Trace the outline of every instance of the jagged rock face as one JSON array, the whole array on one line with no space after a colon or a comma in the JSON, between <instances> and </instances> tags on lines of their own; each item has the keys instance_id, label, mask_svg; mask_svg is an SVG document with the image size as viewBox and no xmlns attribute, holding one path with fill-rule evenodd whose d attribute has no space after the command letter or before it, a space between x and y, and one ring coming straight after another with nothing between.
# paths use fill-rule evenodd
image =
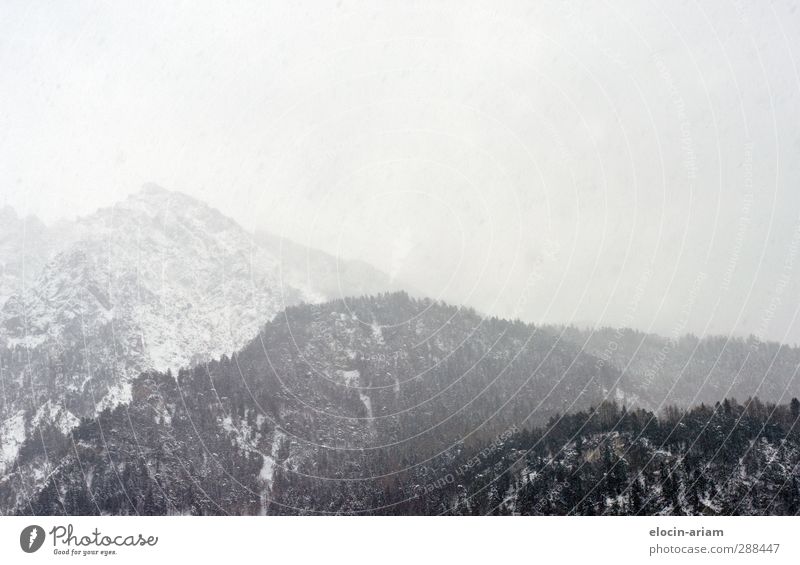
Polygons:
<instances>
[{"instance_id":1,"label":"jagged rock face","mask_svg":"<svg viewBox=\"0 0 800 565\"><path fill-rule=\"evenodd\" d=\"M20 293L33 282L47 260L62 248L62 242L69 240L69 231L62 224L49 228L35 216L21 217L10 207L0 208L0 308L12 296Z\"/></svg>"},{"instance_id":2,"label":"jagged rock face","mask_svg":"<svg viewBox=\"0 0 800 565\"><path fill-rule=\"evenodd\" d=\"M190 198L152 186L112 208L104 209L78 222L78 239L47 264L31 288L8 299L1 313L0 336L10 348L25 347L27 356L53 364L56 378L37 369L30 371L31 387L60 390L60 400L76 415L92 415L96 409L129 399L129 380L144 370L175 368L236 350L255 334L259 326L287 305L303 300L321 300L321 295L293 284L291 274L283 279L276 258L254 245L248 234L231 219Z\"/></svg>"},{"instance_id":3,"label":"jagged rock face","mask_svg":"<svg viewBox=\"0 0 800 565\"><path fill-rule=\"evenodd\" d=\"M327 296L314 287L315 272L312 264L300 273L295 255L305 252L301 246L292 246L290 255L278 256L272 248L256 243L247 231L215 209L184 195L151 185L123 201L61 228L48 252L59 251L46 263L44 250L37 257L43 267L4 302L0 311L0 357L4 401L0 407L0 437L26 437L35 430L35 415L49 402L59 405L62 416L57 423L63 424L130 400L130 380L148 369L172 370L236 351L256 335L259 327L288 305L323 300ZM0 473L13 462L18 440L6 444L0 463ZM336 260L319 252L312 252L327 264L319 276L330 287L329 265ZM0 240L5 255L12 256L13 240Z\"/></svg>"}]
</instances>

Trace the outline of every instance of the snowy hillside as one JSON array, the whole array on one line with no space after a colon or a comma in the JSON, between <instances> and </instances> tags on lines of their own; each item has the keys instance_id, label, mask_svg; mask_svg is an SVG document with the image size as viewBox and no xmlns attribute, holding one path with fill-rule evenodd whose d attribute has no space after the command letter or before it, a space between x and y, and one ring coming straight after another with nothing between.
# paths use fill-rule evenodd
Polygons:
<instances>
[{"instance_id":1,"label":"snowy hillside","mask_svg":"<svg viewBox=\"0 0 800 565\"><path fill-rule=\"evenodd\" d=\"M365 514L771 514L796 513L800 504L795 472L800 461L800 401L771 405L755 399L740 404L730 400L683 410L673 406L661 415L617 403L617 384L652 402L646 391L611 366L595 373L598 359L541 327L477 316L474 311L396 293L291 307L271 321L238 353L171 375L150 371L133 380L131 402L85 420L67 435L56 423L41 427L41 436L20 446L19 468L0 482L0 509L27 514Z\"/></svg>"},{"instance_id":2,"label":"snowy hillside","mask_svg":"<svg viewBox=\"0 0 800 565\"><path fill-rule=\"evenodd\" d=\"M326 299L326 295L314 287L314 266L301 273L284 264L272 249L258 244L245 229L210 206L182 194L150 184L118 204L77 220L69 229L69 237L62 237L47 249L61 249L45 264L43 251L38 257L44 265L7 299L0 310L0 359L2 363L4 402L0 409L0 437L18 437L20 428L19 415L23 413L24 436L35 428L34 417L47 402L59 406L63 421L71 421L130 400L130 380L146 369L173 370L238 350L257 333L258 328L290 304ZM13 458L18 442L6 442L0 473ZM5 255L12 255L13 241L7 237ZM327 266L323 278L329 282Z\"/></svg>"}]
</instances>

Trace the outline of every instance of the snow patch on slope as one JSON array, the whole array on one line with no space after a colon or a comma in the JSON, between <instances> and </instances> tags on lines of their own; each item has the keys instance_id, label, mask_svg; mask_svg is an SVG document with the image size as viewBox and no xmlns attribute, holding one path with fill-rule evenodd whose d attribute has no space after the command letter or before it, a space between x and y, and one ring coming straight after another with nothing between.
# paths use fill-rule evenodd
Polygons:
<instances>
[{"instance_id":1,"label":"snow patch on slope","mask_svg":"<svg viewBox=\"0 0 800 565\"><path fill-rule=\"evenodd\" d=\"M106 408L112 409L121 404L125 404L130 403L132 396L132 386L130 382L121 382L111 387L106 394L97 405L96 412L101 412Z\"/></svg>"},{"instance_id":2,"label":"snow patch on slope","mask_svg":"<svg viewBox=\"0 0 800 565\"><path fill-rule=\"evenodd\" d=\"M337 372L347 387L357 387L359 383L360 376L360 372L357 370L341 370Z\"/></svg>"},{"instance_id":3,"label":"snow patch on slope","mask_svg":"<svg viewBox=\"0 0 800 565\"><path fill-rule=\"evenodd\" d=\"M262 454L263 460L263 464L258 477L265 483L268 489L271 489L279 449L284 436L282 432L276 429L273 434L273 438L270 455Z\"/></svg>"},{"instance_id":4,"label":"snow patch on slope","mask_svg":"<svg viewBox=\"0 0 800 565\"><path fill-rule=\"evenodd\" d=\"M345 384L345 386L355 388L359 386L360 382L360 372L357 370L338 370L337 373ZM373 419L373 410L370 397L362 390L358 390L358 394L360 399L366 410L369 419Z\"/></svg>"},{"instance_id":5,"label":"snow patch on slope","mask_svg":"<svg viewBox=\"0 0 800 565\"><path fill-rule=\"evenodd\" d=\"M32 424L37 427L51 423L55 425L63 434L67 435L75 427L80 423L80 420L67 409L57 405L51 401L47 401L44 405L39 408L32 420Z\"/></svg>"},{"instance_id":6,"label":"snow patch on slope","mask_svg":"<svg viewBox=\"0 0 800 565\"><path fill-rule=\"evenodd\" d=\"M13 416L0 423L0 474L5 473L7 467L13 463L22 444L25 438L25 426L24 411L19 411Z\"/></svg>"},{"instance_id":7,"label":"snow patch on slope","mask_svg":"<svg viewBox=\"0 0 800 565\"><path fill-rule=\"evenodd\" d=\"M376 322L371 323L371 328L372 334L374 339L377 344L382 345L385 343L383 337L382 326Z\"/></svg>"},{"instance_id":8,"label":"snow patch on slope","mask_svg":"<svg viewBox=\"0 0 800 565\"><path fill-rule=\"evenodd\" d=\"M371 400L368 395L366 395L363 391L359 391L359 396L366 409L367 415L370 420L374 418Z\"/></svg>"}]
</instances>

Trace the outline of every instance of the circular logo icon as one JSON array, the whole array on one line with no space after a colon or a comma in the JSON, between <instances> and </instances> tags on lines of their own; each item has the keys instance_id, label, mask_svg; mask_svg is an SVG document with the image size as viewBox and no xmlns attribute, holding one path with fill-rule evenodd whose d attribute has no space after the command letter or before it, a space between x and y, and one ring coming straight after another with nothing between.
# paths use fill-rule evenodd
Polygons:
<instances>
[{"instance_id":1,"label":"circular logo icon","mask_svg":"<svg viewBox=\"0 0 800 565\"><path fill-rule=\"evenodd\" d=\"M20 535L20 545L23 551L30 553L36 552L43 544L45 540L45 531L41 526L35 525L31 525L24 528Z\"/></svg>"}]
</instances>

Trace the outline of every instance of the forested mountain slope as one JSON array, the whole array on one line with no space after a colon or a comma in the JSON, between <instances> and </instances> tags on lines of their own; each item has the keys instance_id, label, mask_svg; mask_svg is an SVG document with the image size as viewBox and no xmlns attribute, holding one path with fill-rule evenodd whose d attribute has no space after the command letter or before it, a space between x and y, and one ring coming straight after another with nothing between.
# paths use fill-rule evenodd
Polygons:
<instances>
[{"instance_id":1,"label":"forested mountain slope","mask_svg":"<svg viewBox=\"0 0 800 565\"><path fill-rule=\"evenodd\" d=\"M694 409L685 416L675 408L659 419L640 409L620 409L630 398L656 402L633 379L546 328L481 317L471 310L397 293L290 307L272 321L239 353L171 374L147 372L133 381L131 401L86 420L69 435L50 425L21 447L19 469L0 484L0 495L5 510L26 513L462 513L512 512L527 513L791 512L797 459L796 406L773 408L754 401L745 409L731 402ZM748 504L735 510L727 502L758 483L758 498L776 494L778 503L744 497ZM657 494L647 502L639 491Z\"/></svg>"}]
</instances>

